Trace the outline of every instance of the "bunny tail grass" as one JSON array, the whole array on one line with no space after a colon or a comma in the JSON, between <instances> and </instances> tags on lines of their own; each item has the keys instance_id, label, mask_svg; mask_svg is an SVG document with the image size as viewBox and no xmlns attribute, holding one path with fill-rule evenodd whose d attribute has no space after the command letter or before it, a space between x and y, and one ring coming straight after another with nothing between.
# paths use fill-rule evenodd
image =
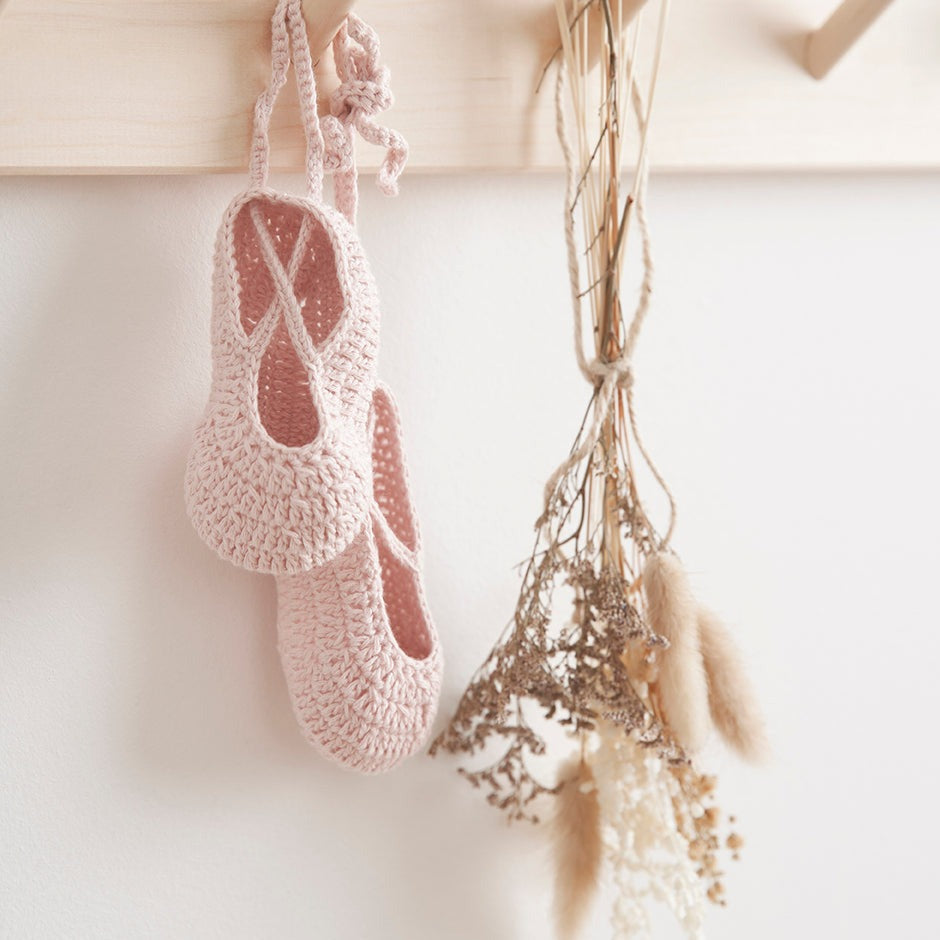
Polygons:
<instances>
[{"instance_id":1,"label":"bunny tail grass","mask_svg":"<svg viewBox=\"0 0 940 940\"><path fill-rule=\"evenodd\" d=\"M555 815L553 821L553 838L555 858L555 882L554 905L556 928L558 940L574 940L585 918L598 883L603 854L599 803L593 771L587 762L577 755L561 767L558 778L564 782L558 795Z\"/></svg>"},{"instance_id":2,"label":"bunny tail grass","mask_svg":"<svg viewBox=\"0 0 940 940\"><path fill-rule=\"evenodd\" d=\"M743 758L756 763L766 759L769 749L761 713L753 687L745 673L737 647L724 624L714 613L705 608L700 608L698 612L699 641L707 678L709 706L712 720L725 742Z\"/></svg>"},{"instance_id":3,"label":"bunny tail grass","mask_svg":"<svg viewBox=\"0 0 940 940\"><path fill-rule=\"evenodd\" d=\"M709 732L708 687L698 640L697 606L681 563L671 554L660 552L650 556L644 569L643 582L651 629L669 641L669 647L660 654L657 684L664 719L681 746L689 752L699 750Z\"/></svg>"}]
</instances>

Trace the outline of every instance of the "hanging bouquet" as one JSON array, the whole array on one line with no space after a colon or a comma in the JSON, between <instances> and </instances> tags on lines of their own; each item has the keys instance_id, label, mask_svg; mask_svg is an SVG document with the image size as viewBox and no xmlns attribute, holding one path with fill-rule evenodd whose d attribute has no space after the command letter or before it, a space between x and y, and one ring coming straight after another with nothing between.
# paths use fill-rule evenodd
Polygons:
<instances>
[{"instance_id":1,"label":"hanging bouquet","mask_svg":"<svg viewBox=\"0 0 940 940\"><path fill-rule=\"evenodd\" d=\"M618 889L613 921L617 938L647 933L649 898L668 903L690 937L701 937L706 901L724 904L721 854L736 855L742 843L715 804L716 779L700 771L694 759L712 727L744 758L758 759L766 749L761 720L733 643L720 619L696 601L672 544L676 502L639 436L633 389L633 354L651 301L653 271L645 206L649 167L648 132L669 4L662 0L651 31L631 0L555 0L561 35L555 96L558 135L568 171L564 215L577 364L594 391L569 455L549 478L514 617L462 696L452 719L431 749L485 760L484 766L459 772L512 819L538 821L541 806L551 799L556 856L555 911L559 937L575 936L606 860ZM669 513L665 531L659 533L639 494L638 472L661 487ZM555 753L559 736L550 726L561 729L566 744L558 776L548 783L540 770ZM637 298L629 318L624 311L632 262L638 271ZM583 308L590 308L590 332L586 337Z\"/></svg>"}]
</instances>

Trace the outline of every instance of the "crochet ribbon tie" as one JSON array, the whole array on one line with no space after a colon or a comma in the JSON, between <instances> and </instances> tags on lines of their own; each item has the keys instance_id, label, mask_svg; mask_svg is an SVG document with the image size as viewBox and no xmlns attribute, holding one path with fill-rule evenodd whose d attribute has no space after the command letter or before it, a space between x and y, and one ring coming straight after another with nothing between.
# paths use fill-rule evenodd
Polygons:
<instances>
[{"instance_id":1,"label":"crochet ribbon tie","mask_svg":"<svg viewBox=\"0 0 940 940\"><path fill-rule=\"evenodd\" d=\"M346 128L355 127L363 139L386 150L386 154L379 171L377 180L380 190L389 195L395 195L398 190L397 181L404 167L408 153L407 143L399 133L376 122L375 116L391 107L393 100L388 69L379 64L379 43L375 32L354 14L350 12L334 43L334 59L340 84L330 97L331 115Z\"/></svg>"}]
</instances>

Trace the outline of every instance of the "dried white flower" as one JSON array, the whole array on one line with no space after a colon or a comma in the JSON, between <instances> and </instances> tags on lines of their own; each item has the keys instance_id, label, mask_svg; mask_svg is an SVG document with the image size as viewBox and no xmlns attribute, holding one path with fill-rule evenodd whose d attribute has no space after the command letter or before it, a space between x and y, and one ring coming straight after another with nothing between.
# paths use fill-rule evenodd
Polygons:
<instances>
[{"instance_id":1,"label":"dried white flower","mask_svg":"<svg viewBox=\"0 0 940 940\"><path fill-rule=\"evenodd\" d=\"M636 744L616 726L605 723L598 728L602 744L592 758L605 832L605 843L618 895L612 918L615 940L650 937L648 901L653 898L669 907L691 940L702 940L707 889L689 856L688 842L678 830L673 800L680 797L679 784L654 752Z\"/></svg>"}]
</instances>

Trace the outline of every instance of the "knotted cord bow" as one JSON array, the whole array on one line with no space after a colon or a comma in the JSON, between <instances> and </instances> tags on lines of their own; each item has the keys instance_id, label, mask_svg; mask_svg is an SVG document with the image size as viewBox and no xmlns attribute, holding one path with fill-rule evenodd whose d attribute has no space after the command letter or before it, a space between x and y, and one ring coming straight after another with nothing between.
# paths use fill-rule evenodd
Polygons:
<instances>
[{"instance_id":1,"label":"knotted cord bow","mask_svg":"<svg viewBox=\"0 0 940 940\"><path fill-rule=\"evenodd\" d=\"M398 190L397 181L404 167L408 153L407 143L399 133L376 122L375 116L392 105L393 98L389 85L389 70L379 64L379 43L376 33L355 14L350 13L334 40L334 59L340 85L332 94L330 102L332 115L347 131L354 126L363 140L386 149L386 154L378 174L377 182L381 191L387 195L396 195ZM351 150L348 158L343 151L335 151L340 162L351 161ZM324 126L324 132L335 141L335 129Z\"/></svg>"}]
</instances>

